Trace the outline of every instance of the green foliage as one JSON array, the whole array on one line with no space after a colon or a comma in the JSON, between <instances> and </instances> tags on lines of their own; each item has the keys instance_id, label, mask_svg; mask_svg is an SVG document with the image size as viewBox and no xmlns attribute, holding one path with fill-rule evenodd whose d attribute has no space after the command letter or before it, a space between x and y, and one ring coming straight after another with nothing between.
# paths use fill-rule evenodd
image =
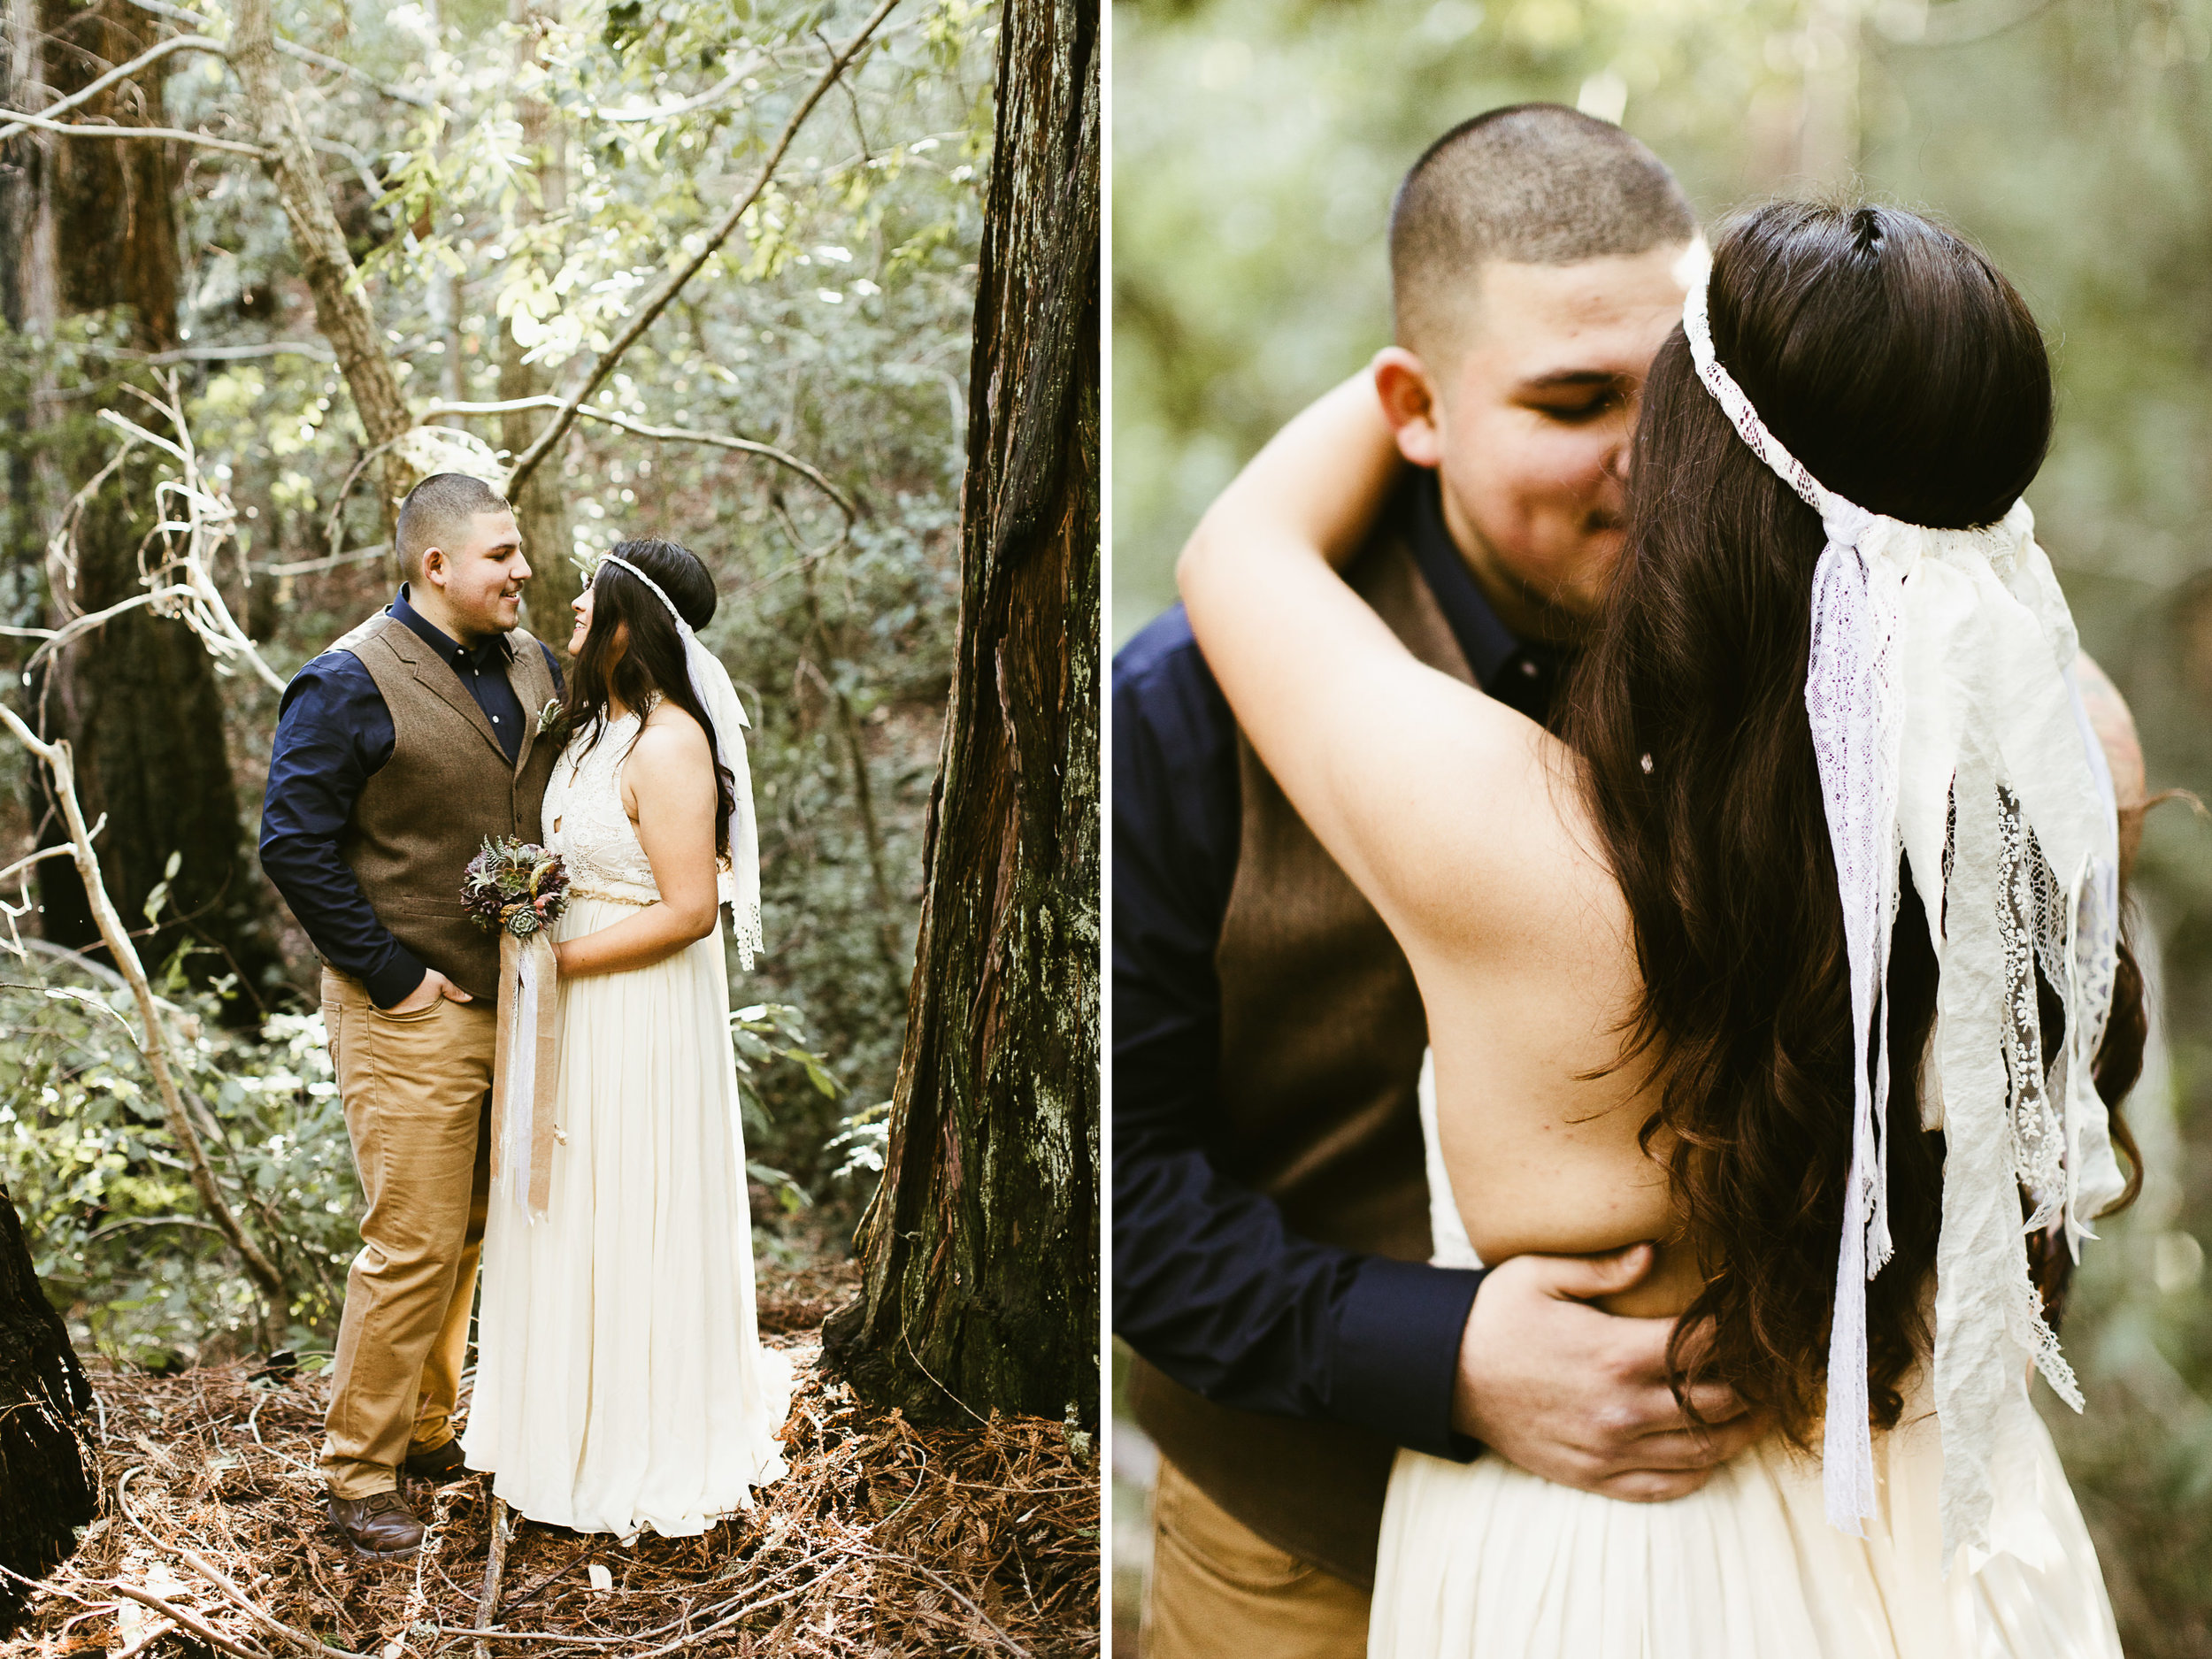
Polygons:
<instances>
[{"instance_id":1,"label":"green foliage","mask_svg":"<svg viewBox=\"0 0 2212 1659\"><path fill-rule=\"evenodd\" d=\"M228 1244L206 1217L139 1051L135 1002L114 975L67 954L35 951L27 961L0 963L0 1175L22 1218L46 1292L96 1349L129 1363L205 1358L254 1346L312 1348L334 1325L347 1265L357 1245L359 1193L319 1014L278 1014L259 1034L239 1035L220 1024L219 994L188 990L174 964L161 989L176 1078L229 1204L284 1273L293 1304L291 1328L274 1332Z\"/></svg>"}]
</instances>

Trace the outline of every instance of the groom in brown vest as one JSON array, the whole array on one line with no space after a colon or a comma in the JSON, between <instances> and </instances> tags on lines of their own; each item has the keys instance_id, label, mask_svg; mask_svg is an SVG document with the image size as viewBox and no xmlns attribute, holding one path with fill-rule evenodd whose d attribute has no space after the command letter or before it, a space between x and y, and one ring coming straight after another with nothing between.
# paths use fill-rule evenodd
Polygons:
<instances>
[{"instance_id":1,"label":"groom in brown vest","mask_svg":"<svg viewBox=\"0 0 2212 1659\"><path fill-rule=\"evenodd\" d=\"M560 687L551 652L516 624L528 566L509 503L475 477L447 472L423 479L401 506L396 541L408 580L391 605L339 640L292 679L281 702L259 845L264 866L324 958L321 1006L366 1207L342 1316L322 1460L334 1524L360 1554L394 1559L415 1553L424 1530L398 1490L400 1474L438 1482L464 1472L451 1418L464 1362L488 1189L488 1118L498 972L498 943L467 920L461 897L464 868L487 838L540 839L540 807L557 748L539 728Z\"/></svg>"},{"instance_id":2,"label":"groom in brown vest","mask_svg":"<svg viewBox=\"0 0 2212 1659\"><path fill-rule=\"evenodd\" d=\"M1133 1414L1161 1451L1144 1635L1146 1659L1348 1659L1363 1653L1383 1495L1397 1446L1455 1458L1502 1455L1550 1479L1635 1502L1687 1493L1749 1436L1740 1419L1694 1436L1663 1381L1670 1321L1613 1318L1587 1303L1633 1283L1649 1264L1644 1247L1594 1260L1519 1257L1487 1273L1432 1267L1417 1087L1427 1039L1412 972L1379 917L1313 837L1235 727L1178 606L1124 647L1114 670L1114 1325L1139 1356L1127 1386ZM1542 721L1621 545L1626 445L1645 369L1678 317L1697 223L1667 168L1619 128L1555 105L1525 105L1479 116L1440 139L1410 171L1393 210L1390 245L1397 342L1374 361L1376 394L1415 472L1345 577L1421 660Z\"/></svg>"}]
</instances>

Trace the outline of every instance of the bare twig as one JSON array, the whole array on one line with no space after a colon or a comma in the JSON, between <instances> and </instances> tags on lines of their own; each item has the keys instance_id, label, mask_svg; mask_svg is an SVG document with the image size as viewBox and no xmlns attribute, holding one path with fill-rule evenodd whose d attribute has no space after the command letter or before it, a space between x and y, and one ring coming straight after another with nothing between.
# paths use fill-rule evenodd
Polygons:
<instances>
[{"instance_id":1,"label":"bare twig","mask_svg":"<svg viewBox=\"0 0 2212 1659\"><path fill-rule=\"evenodd\" d=\"M294 355L306 357L327 363L335 360L329 345L320 342L273 342L257 344L219 345L188 347L148 356L142 360L153 366L187 362L249 360Z\"/></svg>"},{"instance_id":2,"label":"bare twig","mask_svg":"<svg viewBox=\"0 0 2212 1659\"><path fill-rule=\"evenodd\" d=\"M1019 1645L985 1614L981 1607L943 1577L919 1562L900 1556L882 1557L901 1570L920 1573L953 1596L972 1612L1009 1651L1023 1659L1029 1659L1029 1650Z\"/></svg>"},{"instance_id":3,"label":"bare twig","mask_svg":"<svg viewBox=\"0 0 2212 1659\"><path fill-rule=\"evenodd\" d=\"M166 417L177 435L175 442L159 436L111 410L101 410L97 419L121 430L127 440L121 450L73 500L49 545L49 560L70 571L75 524L90 495L137 443L150 444L174 457L183 468L183 480L163 480L154 488L157 512L173 502L181 504L183 518L160 517L142 547L140 563L146 592L96 613L73 618L59 630L10 630L44 641L27 668L126 611L143 606L186 623L219 662L244 661L270 688L281 692L284 685L232 616L211 574L215 557L234 533L235 509L205 485L185 415L179 385L173 374L166 377L166 403L133 387L128 388ZM145 550L158 540L165 556L157 568L146 569Z\"/></svg>"},{"instance_id":4,"label":"bare twig","mask_svg":"<svg viewBox=\"0 0 2212 1659\"><path fill-rule=\"evenodd\" d=\"M273 1322L280 1325L288 1305L281 1275L240 1225L225 1199L173 1074L159 1009L135 949L108 895L74 788L73 753L66 740L50 743L35 734L12 708L0 702L0 720L45 764L69 833L74 863L104 943L130 986L140 1010L144 1033L141 1051L152 1075L168 1128L187 1157L194 1189L271 1303Z\"/></svg>"},{"instance_id":5,"label":"bare twig","mask_svg":"<svg viewBox=\"0 0 2212 1659\"><path fill-rule=\"evenodd\" d=\"M111 86L134 75L137 71L178 51L200 51L227 57L226 49L218 42L204 35L180 35L165 39L136 58L111 70L77 92L57 101L38 113L48 120L72 108L84 104ZM20 125L0 127L0 141L4 141L26 129Z\"/></svg>"},{"instance_id":6,"label":"bare twig","mask_svg":"<svg viewBox=\"0 0 2212 1659\"><path fill-rule=\"evenodd\" d=\"M265 1653L257 1647L244 1646L221 1634L199 1618L150 1592L115 1580L106 1585L118 1594L151 1608L213 1646L241 1659L267 1659Z\"/></svg>"},{"instance_id":7,"label":"bare twig","mask_svg":"<svg viewBox=\"0 0 2212 1659\"><path fill-rule=\"evenodd\" d=\"M313 1637L283 1623L251 1600L235 1584L202 1554L190 1548L177 1547L177 1552L197 1572L221 1590L227 1596L261 1624L301 1649L311 1659L366 1659L366 1655L345 1654L328 1647Z\"/></svg>"},{"instance_id":8,"label":"bare twig","mask_svg":"<svg viewBox=\"0 0 2212 1659\"><path fill-rule=\"evenodd\" d=\"M176 128L120 127L95 122L71 123L57 121L30 112L0 110L0 120L14 124L4 130L15 133L28 128L73 136L119 139L168 139L267 160L271 152L259 146Z\"/></svg>"},{"instance_id":9,"label":"bare twig","mask_svg":"<svg viewBox=\"0 0 2212 1659\"><path fill-rule=\"evenodd\" d=\"M618 361L734 230L772 179L806 118L856 57L900 0L881 0L876 10L836 54L787 120L751 183L682 265L672 272L606 350L602 352L585 378L549 425L515 462L507 481L511 497L573 423L582 404L612 370Z\"/></svg>"},{"instance_id":10,"label":"bare twig","mask_svg":"<svg viewBox=\"0 0 2212 1659\"><path fill-rule=\"evenodd\" d=\"M110 1659L134 1659L179 1627L164 1617L157 1620L145 1633L111 1655Z\"/></svg>"},{"instance_id":11,"label":"bare twig","mask_svg":"<svg viewBox=\"0 0 2212 1659\"><path fill-rule=\"evenodd\" d=\"M503 1572L511 1525L506 1502L494 1494L487 1566L478 1612L478 1625L488 1628L494 1625ZM479 1637L476 1643L477 1659L488 1659L490 1650L485 1639Z\"/></svg>"},{"instance_id":12,"label":"bare twig","mask_svg":"<svg viewBox=\"0 0 2212 1659\"><path fill-rule=\"evenodd\" d=\"M675 104L664 107L618 110L595 109L590 112L593 119L613 123L635 123L678 117L711 105L739 87L744 79L764 66L768 61L764 54L755 53L741 61L723 81L706 91Z\"/></svg>"},{"instance_id":13,"label":"bare twig","mask_svg":"<svg viewBox=\"0 0 2212 1659\"><path fill-rule=\"evenodd\" d=\"M436 108L434 99L380 81L357 67L282 37L273 37L274 50L306 63L336 73L369 87L386 96L422 109ZM158 0L129 0L137 8L196 28L208 27L211 19L200 13Z\"/></svg>"},{"instance_id":14,"label":"bare twig","mask_svg":"<svg viewBox=\"0 0 2212 1659\"><path fill-rule=\"evenodd\" d=\"M345 565L363 562L385 556L391 551L389 543L378 543L373 545L318 559L275 564L255 564L250 568L260 573L281 577L316 573Z\"/></svg>"},{"instance_id":15,"label":"bare twig","mask_svg":"<svg viewBox=\"0 0 2212 1659\"><path fill-rule=\"evenodd\" d=\"M811 464L775 446L731 434L648 425L617 411L581 405L574 412L580 418L604 422L633 434L658 441L695 442L760 456L801 474L828 495L849 522L857 518L857 510L849 496ZM434 403L425 411L426 420L442 415L488 415L533 408L563 409L564 400L549 394L488 403Z\"/></svg>"}]
</instances>

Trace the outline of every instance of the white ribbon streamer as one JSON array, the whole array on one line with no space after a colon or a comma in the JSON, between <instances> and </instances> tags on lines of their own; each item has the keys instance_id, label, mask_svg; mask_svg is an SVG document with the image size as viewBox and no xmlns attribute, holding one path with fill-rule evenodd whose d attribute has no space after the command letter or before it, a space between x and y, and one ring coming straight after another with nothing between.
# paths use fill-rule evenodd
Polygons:
<instances>
[{"instance_id":1,"label":"white ribbon streamer","mask_svg":"<svg viewBox=\"0 0 2212 1659\"><path fill-rule=\"evenodd\" d=\"M1701 278L1686 296L1683 326L1700 377L1748 446L1821 517L1826 540L1813 581L1813 634L1806 698L1843 910L1854 1025L1853 1127L1828 1366L1824 1477L1829 1521L1854 1536L1877 1511L1868 1404L1866 1286L1888 1256L1886 984L1901 854L1927 915L1940 976L1937 1022L1920 1111L1923 1126L1947 1133L1941 1229L1938 1248L1934 1393L1945 1452L1941 1513L1947 1568L1960 1547L1988 1548L1998 1413L2009 1379L2028 1357L2077 1410L2082 1398L2029 1282L2019 1193L2029 1179L2037 1225L2060 1225L2076 1254L2093 1217L2124 1187L2090 1065L2110 1006L2117 939L2117 828L2110 778L2072 679L2076 632L2024 502L1994 524L1962 532L1909 525L1869 511L1823 488L1774 436L1714 354ZM2034 990L2039 964L2063 1005L2066 1025L2055 1063L2045 1072Z\"/></svg>"},{"instance_id":2,"label":"white ribbon streamer","mask_svg":"<svg viewBox=\"0 0 2212 1659\"><path fill-rule=\"evenodd\" d=\"M695 696L713 721L718 762L733 775L733 803L727 821L728 865L718 876L718 898L731 907L735 942L742 968L751 972L757 954L762 951L758 833L745 742L741 733L750 725L726 668L696 636L672 600L651 577L630 561L609 552L601 563L619 565L645 585L667 610L685 643L688 673Z\"/></svg>"}]
</instances>

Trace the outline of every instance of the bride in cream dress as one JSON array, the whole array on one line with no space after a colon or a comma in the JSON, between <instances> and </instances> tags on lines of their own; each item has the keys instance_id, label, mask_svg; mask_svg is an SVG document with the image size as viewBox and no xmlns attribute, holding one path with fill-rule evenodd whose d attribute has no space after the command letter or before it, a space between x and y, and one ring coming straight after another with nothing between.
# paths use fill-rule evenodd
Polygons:
<instances>
[{"instance_id":1,"label":"bride in cream dress","mask_svg":"<svg viewBox=\"0 0 2212 1659\"><path fill-rule=\"evenodd\" d=\"M1371 384L1352 381L1293 421L1231 487L1194 532L1179 573L1194 633L1243 732L1310 827L1391 926L1421 987L1433 1048L1426 1110L1436 1250L1448 1264L1652 1246L1651 1272L1610 1311L1674 1317L1686 1396L1732 1390L1772 1426L1690 1497L1639 1504L1549 1483L1490 1453L1460 1463L1402 1450L1388 1487L1370 1624L1370 1659L2119 1659L2114 1622L2089 1536L2025 1386L2032 1366L2078 1408L2080 1395L2031 1279L2026 1232L2052 1263L2126 1193L2113 1151L2144 1035L2139 977L2119 938L2117 801L2139 801L2139 772L2118 790L2079 691L2092 675L2021 496L2047 446L2053 400L2044 343L2017 294L1959 238L1901 211L1779 203L1757 210L1724 237L1648 373L1626 466L1626 532L1555 734L1414 659L1333 570L1356 553L1400 465Z\"/></svg>"},{"instance_id":2,"label":"bride in cream dress","mask_svg":"<svg viewBox=\"0 0 2212 1659\"><path fill-rule=\"evenodd\" d=\"M546 842L565 859L572 898L556 927L559 1045L549 1204L542 1218L530 1217L518 1184L495 1183L485 1235L477 1376L463 1452L471 1469L495 1471L494 1490L526 1517L580 1531L682 1536L702 1533L785 1471L779 1440L793 1386L788 1361L757 1340L745 1159L733 1052L720 899L732 899L744 965L758 945L757 865L738 708L726 678L689 635L714 610L712 582L695 557L669 542L620 543L576 602L569 743L544 795Z\"/></svg>"}]
</instances>

